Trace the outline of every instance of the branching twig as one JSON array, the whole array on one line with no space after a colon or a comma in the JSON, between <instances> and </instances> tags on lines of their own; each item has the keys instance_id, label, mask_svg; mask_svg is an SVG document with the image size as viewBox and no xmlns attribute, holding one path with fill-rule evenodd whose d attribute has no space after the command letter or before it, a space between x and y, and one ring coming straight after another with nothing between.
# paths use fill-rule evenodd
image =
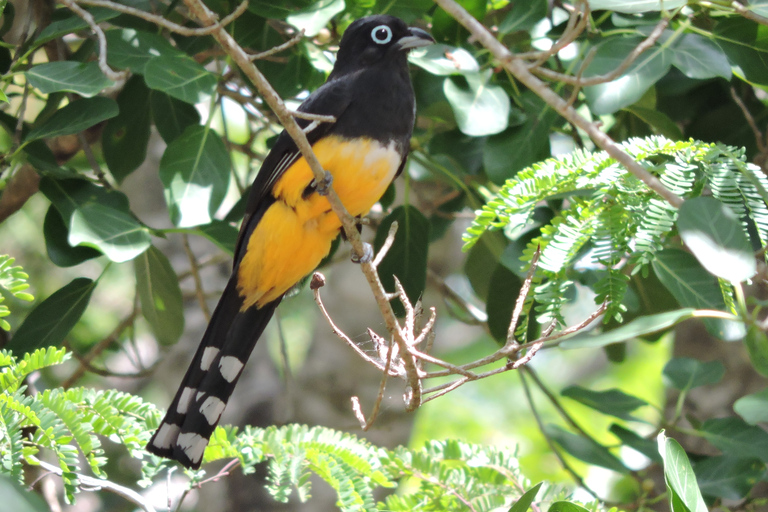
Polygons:
<instances>
[{"instance_id":1,"label":"branching twig","mask_svg":"<svg viewBox=\"0 0 768 512\"><path fill-rule=\"evenodd\" d=\"M303 37L305 31L302 29L290 39L284 43L281 44L263 52L258 53L250 56L250 60L256 60L263 59L281 52L299 43Z\"/></svg>"},{"instance_id":2,"label":"branching twig","mask_svg":"<svg viewBox=\"0 0 768 512\"><path fill-rule=\"evenodd\" d=\"M108 480L100 479L77 473L75 473L81 489L91 491L107 490L123 498L139 507L146 512L155 512L154 508L142 495L131 489L117 484ZM59 476L63 476L63 470L57 466L43 461L38 461L40 466L46 470Z\"/></svg>"}]
</instances>

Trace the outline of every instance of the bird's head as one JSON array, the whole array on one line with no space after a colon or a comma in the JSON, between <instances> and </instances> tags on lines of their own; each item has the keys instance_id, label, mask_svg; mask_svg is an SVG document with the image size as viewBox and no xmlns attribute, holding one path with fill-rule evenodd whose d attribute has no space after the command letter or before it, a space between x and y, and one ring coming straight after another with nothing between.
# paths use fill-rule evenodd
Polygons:
<instances>
[{"instance_id":1,"label":"bird's head","mask_svg":"<svg viewBox=\"0 0 768 512\"><path fill-rule=\"evenodd\" d=\"M409 27L400 19L389 15L373 15L356 20L346 29L341 40L333 73L337 75L365 66L370 66L388 59L404 60L409 49L431 45L436 41L429 33L419 28Z\"/></svg>"}]
</instances>

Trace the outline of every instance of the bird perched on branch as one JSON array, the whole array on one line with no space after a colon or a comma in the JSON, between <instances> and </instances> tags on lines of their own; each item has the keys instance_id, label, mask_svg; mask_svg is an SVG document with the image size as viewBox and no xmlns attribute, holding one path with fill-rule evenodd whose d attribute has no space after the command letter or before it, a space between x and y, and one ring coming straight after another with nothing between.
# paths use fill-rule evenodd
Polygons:
<instances>
[{"instance_id":1,"label":"bird perched on branch","mask_svg":"<svg viewBox=\"0 0 768 512\"><path fill-rule=\"evenodd\" d=\"M264 162L252 186L236 248L232 274L190 365L164 419L147 445L148 452L178 461L188 468L199 468L203 453L250 354L285 293L314 269L328 253L341 228L341 223L296 145L287 132L282 132ZM425 30L409 27L400 19L383 14L355 20L344 32L333 69L326 83L307 98L298 109L302 112L334 116L336 122L319 124L306 135L322 167L330 174L333 188L351 216L365 215L404 167L415 117L415 101L407 64L407 50L435 43ZM306 127L311 121L299 119L299 126Z\"/></svg>"}]
</instances>

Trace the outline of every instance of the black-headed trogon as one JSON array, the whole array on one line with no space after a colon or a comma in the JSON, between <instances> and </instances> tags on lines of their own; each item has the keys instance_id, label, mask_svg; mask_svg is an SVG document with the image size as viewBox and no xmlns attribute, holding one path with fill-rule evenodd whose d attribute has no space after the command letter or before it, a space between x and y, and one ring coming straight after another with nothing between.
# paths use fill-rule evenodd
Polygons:
<instances>
[{"instance_id":1,"label":"black-headed trogon","mask_svg":"<svg viewBox=\"0 0 768 512\"><path fill-rule=\"evenodd\" d=\"M178 461L186 467L199 468L204 451L251 352L285 293L314 269L328 253L341 228L341 222L333 212L326 197L318 192L313 174L288 133L282 132L263 163L251 189L236 248L232 274L185 376L161 424L147 445L149 452ZM404 167L415 117L415 100L408 69L407 54L409 49L428 45L435 42L426 31L409 27L400 19L386 15L376 15L356 20L344 31L333 69L326 83L308 97L298 109L303 112L335 116L335 123L322 123L306 134L323 168L332 175L332 186L347 209L354 216L366 214ZM310 122L299 118L299 126L306 127Z\"/></svg>"}]
</instances>

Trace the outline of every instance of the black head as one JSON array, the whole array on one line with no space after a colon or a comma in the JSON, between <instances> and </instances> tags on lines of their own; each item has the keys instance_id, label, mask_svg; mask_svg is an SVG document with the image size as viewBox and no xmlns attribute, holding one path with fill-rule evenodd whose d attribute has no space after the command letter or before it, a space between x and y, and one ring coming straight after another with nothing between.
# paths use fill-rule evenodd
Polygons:
<instances>
[{"instance_id":1,"label":"black head","mask_svg":"<svg viewBox=\"0 0 768 512\"><path fill-rule=\"evenodd\" d=\"M424 30L409 27L401 20L395 17L387 15L374 15L356 20L346 29L341 40L336 62L332 74L333 78L370 66L389 61L405 64L407 51L412 48L430 45L434 43L432 36Z\"/></svg>"}]
</instances>

